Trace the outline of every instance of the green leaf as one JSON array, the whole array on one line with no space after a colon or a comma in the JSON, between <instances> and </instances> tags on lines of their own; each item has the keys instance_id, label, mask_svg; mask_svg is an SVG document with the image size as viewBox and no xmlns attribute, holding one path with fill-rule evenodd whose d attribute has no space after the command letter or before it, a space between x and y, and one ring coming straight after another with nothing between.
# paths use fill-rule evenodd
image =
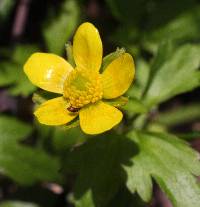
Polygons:
<instances>
[{"instance_id":1,"label":"green leaf","mask_svg":"<svg viewBox=\"0 0 200 207\"><path fill-rule=\"evenodd\" d=\"M17 45L13 52L12 51L11 60L2 62L0 64L0 86L11 86L9 87L9 91L13 96L21 95L26 97L32 93L36 90L36 88L28 79L25 74L23 70L23 65L30 55L38 50L36 46L32 45Z\"/></svg>"},{"instance_id":2,"label":"green leaf","mask_svg":"<svg viewBox=\"0 0 200 207\"><path fill-rule=\"evenodd\" d=\"M80 127L68 128L66 129L65 125L64 127L59 127L55 128L52 137L53 135L52 140L54 147L57 151L61 151L66 152L66 149L68 149L71 147L75 147L73 146L79 145L83 143L87 140L87 136L81 131ZM79 122L78 123L79 125Z\"/></svg>"},{"instance_id":3,"label":"green leaf","mask_svg":"<svg viewBox=\"0 0 200 207\"><path fill-rule=\"evenodd\" d=\"M27 136L31 133L32 129L31 126L18 120L15 118L13 118L6 116L1 115L0 118L0 142L4 142L4 139L6 142L6 139L13 140L15 141L23 138Z\"/></svg>"},{"instance_id":4,"label":"green leaf","mask_svg":"<svg viewBox=\"0 0 200 207\"><path fill-rule=\"evenodd\" d=\"M186 122L188 123L195 120L200 118L200 103L193 103L193 104L176 107L175 109L169 110L165 112L161 113L159 113L157 117L155 117L154 121L164 125L168 127L171 127L186 123Z\"/></svg>"},{"instance_id":5,"label":"green leaf","mask_svg":"<svg viewBox=\"0 0 200 207\"><path fill-rule=\"evenodd\" d=\"M125 182L125 176L122 166L129 163L129 159L133 156L135 149L135 144L127 139L123 137L116 135L106 134L106 136L101 135L97 137L93 137L84 144L76 148L68 154L65 162L66 168L78 173L78 175L75 186L75 200L80 203L85 202L86 197L88 197L88 192L92 192L92 199L96 207L97 206L106 206L118 191L120 186Z\"/></svg>"},{"instance_id":6,"label":"green leaf","mask_svg":"<svg viewBox=\"0 0 200 207\"><path fill-rule=\"evenodd\" d=\"M81 200L79 200L75 201L75 207L95 207L95 205L92 198L92 193L93 192L89 191L87 192L82 196Z\"/></svg>"},{"instance_id":7,"label":"green leaf","mask_svg":"<svg viewBox=\"0 0 200 207\"><path fill-rule=\"evenodd\" d=\"M149 76L151 82L157 72L159 71L161 66L162 66L163 63L164 65L167 60L171 58L174 51L175 47L172 41L170 40L165 40L167 41L162 41L159 46L158 49L156 56L151 66L151 68L149 68L150 73Z\"/></svg>"},{"instance_id":8,"label":"green leaf","mask_svg":"<svg viewBox=\"0 0 200 207\"><path fill-rule=\"evenodd\" d=\"M25 96L25 97L32 93L36 90L36 87L32 84L31 83L26 76L23 71L23 65L10 62L3 62L1 63L0 64L0 86L10 86L9 89L9 93L15 96L20 95Z\"/></svg>"},{"instance_id":9,"label":"green leaf","mask_svg":"<svg viewBox=\"0 0 200 207\"><path fill-rule=\"evenodd\" d=\"M12 87L10 87L9 92L13 95L15 96L20 95L25 96L25 97L33 93L36 89L36 88L28 79L23 70L23 66L25 62L29 57L31 54L38 51L38 48L34 45L18 45L15 49L12 56L12 60L16 65L16 67L12 68L12 73L15 77L15 81L13 83Z\"/></svg>"},{"instance_id":10,"label":"green leaf","mask_svg":"<svg viewBox=\"0 0 200 207\"><path fill-rule=\"evenodd\" d=\"M132 116L134 114L147 113L147 109L141 101L137 99L132 99L134 98L130 99L129 99L128 103L124 106L123 105L123 109L127 112L129 116Z\"/></svg>"},{"instance_id":11,"label":"green leaf","mask_svg":"<svg viewBox=\"0 0 200 207\"><path fill-rule=\"evenodd\" d=\"M26 44L21 44L20 46L20 44L16 46L12 54L12 61L19 64L24 64L30 56L31 55L33 54L31 53L38 52L39 49L38 48L36 45Z\"/></svg>"},{"instance_id":12,"label":"green leaf","mask_svg":"<svg viewBox=\"0 0 200 207\"><path fill-rule=\"evenodd\" d=\"M0 165L1 173L13 179L17 182L23 184L31 184L37 181L53 181L59 179L59 175L58 173L59 167L59 163L57 159L47 154L44 150L35 148L31 148L27 146L17 143L29 135L31 131L31 127L28 125L19 121L14 118L4 116L0 116Z\"/></svg>"},{"instance_id":13,"label":"green leaf","mask_svg":"<svg viewBox=\"0 0 200 207\"><path fill-rule=\"evenodd\" d=\"M1 203L0 206L1 207L40 207L38 205L31 203L19 201L5 201Z\"/></svg>"},{"instance_id":14,"label":"green leaf","mask_svg":"<svg viewBox=\"0 0 200 207\"><path fill-rule=\"evenodd\" d=\"M43 33L44 35L45 41L48 48L49 52L51 52L61 55L64 50L65 43L69 41L69 39L72 35L76 28L78 24L80 12L79 6L76 0L65 0L61 8L60 14L58 16L54 16L51 21L46 22Z\"/></svg>"},{"instance_id":15,"label":"green leaf","mask_svg":"<svg viewBox=\"0 0 200 207\"><path fill-rule=\"evenodd\" d=\"M136 70L135 79L132 85L129 89L126 94L132 98L136 99L140 99L142 96L148 83L149 78L150 74L150 65L143 59L138 59L136 63Z\"/></svg>"},{"instance_id":16,"label":"green leaf","mask_svg":"<svg viewBox=\"0 0 200 207\"><path fill-rule=\"evenodd\" d=\"M200 175L200 171L199 154L193 150L185 143L172 135L166 134L137 132L129 134L129 138L106 134L106 137L102 135L91 139L87 143L75 148L69 153L65 163L68 170L78 173L75 188L75 202L80 206L109 206L110 201L114 202L114 198L119 190L126 181L128 189L132 192L137 191L140 196L146 201L150 200L152 193L152 178L154 178L161 188L168 196L172 201L175 207L185 207L190 206L198 207L200 203L200 189L195 176ZM134 145L137 144L138 148Z\"/></svg>"},{"instance_id":17,"label":"green leaf","mask_svg":"<svg viewBox=\"0 0 200 207\"><path fill-rule=\"evenodd\" d=\"M141 130L145 128L146 123L148 119L148 113L144 114L141 114L135 118L134 122L133 122L132 126L134 129Z\"/></svg>"},{"instance_id":18,"label":"green leaf","mask_svg":"<svg viewBox=\"0 0 200 207\"><path fill-rule=\"evenodd\" d=\"M119 190L117 194L114 197L109 203L109 204L104 207L122 207L126 206L133 207L133 206L140 207L144 207L147 205L143 202L142 202L138 195L132 195L131 193L126 187L122 186ZM95 204L93 200L92 193L90 190L89 191L85 193L81 200L76 201L75 204L76 207L97 207L102 205Z\"/></svg>"},{"instance_id":19,"label":"green leaf","mask_svg":"<svg viewBox=\"0 0 200 207\"><path fill-rule=\"evenodd\" d=\"M199 26L200 16L200 6L196 6L191 9L185 11L177 15L165 24L161 25L160 27L156 28L151 31L147 33L144 33L144 40L143 44L149 48L150 50L154 51L157 49L159 42L160 42L167 39L168 40L172 40L176 42L176 43L180 43L185 42L191 40L199 40L199 36L200 30ZM183 31L182 28L186 28Z\"/></svg>"},{"instance_id":20,"label":"green leaf","mask_svg":"<svg viewBox=\"0 0 200 207\"><path fill-rule=\"evenodd\" d=\"M14 64L16 63L10 62L3 62L3 60L0 64L0 86L6 86L11 85L14 81L15 83L16 75L14 72L15 71L18 69L18 65Z\"/></svg>"},{"instance_id":21,"label":"green leaf","mask_svg":"<svg viewBox=\"0 0 200 207\"><path fill-rule=\"evenodd\" d=\"M135 192L136 190L143 200L148 201L150 200L152 193L152 177L156 181L164 192L165 192L172 202L174 207L186 207L190 206L195 207L200 207L200 189L199 185L195 176L200 175L200 169L199 154L189 147L186 143L174 136L169 134L133 132L129 134L130 139L136 142L138 146L140 151L136 156L132 158L133 165L124 167L128 175L127 180L127 185L130 191Z\"/></svg>"},{"instance_id":22,"label":"green leaf","mask_svg":"<svg viewBox=\"0 0 200 207\"><path fill-rule=\"evenodd\" d=\"M23 72L21 66L20 69L18 65L18 68L13 69L13 73L16 74L18 74L16 78L18 78L9 89L9 93L14 96L22 95L22 96L26 97L33 93L36 89L36 85L35 87L28 79ZM14 72L15 69L16 72Z\"/></svg>"},{"instance_id":23,"label":"green leaf","mask_svg":"<svg viewBox=\"0 0 200 207\"><path fill-rule=\"evenodd\" d=\"M106 2L110 8L111 12L118 20L122 22L113 34L109 39L117 45L122 45L130 52L135 55L146 50L152 53L156 53L160 42L164 40L174 40L177 45L187 42L199 41L199 24L198 24L200 17L199 12L200 8L195 0L182 0L181 2L172 0L164 1L160 1L136 0L132 1L128 0L123 1L117 0L107 0ZM184 31L181 30L185 27ZM160 18L161 15L164 18Z\"/></svg>"},{"instance_id":24,"label":"green leaf","mask_svg":"<svg viewBox=\"0 0 200 207\"><path fill-rule=\"evenodd\" d=\"M200 45L187 44L187 45L182 46L175 50L171 55L163 53L159 53L156 59L155 62L159 62L159 64L154 65L154 69L151 69L154 71L152 79L151 79L144 98L145 105L151 107L156 104L158 104L171 98L176 95L182 93L187 92L199 86L200 84L200 72L198 71L200 63L200 59L198 54L200 53ZM161 59L164 61L158 61L157 59Z\"/></svg>"}]
</instances>

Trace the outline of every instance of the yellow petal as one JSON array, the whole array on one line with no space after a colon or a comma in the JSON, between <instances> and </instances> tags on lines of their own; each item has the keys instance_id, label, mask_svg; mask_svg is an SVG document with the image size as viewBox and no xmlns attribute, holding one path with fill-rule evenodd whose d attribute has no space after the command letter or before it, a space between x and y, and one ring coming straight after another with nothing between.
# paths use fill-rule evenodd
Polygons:
<instances>
[{"instance_id":1,"label":"yellow petal","mask_svg":"<svg viewBox=\"0 0 200 207\"><path fill-rule=\"evenodd\" d=\"M102 75L103 91L103 97L106 99L110 99L118 97L125 93L131 84L133 80L135 72L135 68L133 59L131 55L127 53L125 53L119 57L109 64L105 70Z\"/></svg>"},{"instance_id":2,"label":"yellow petal","mask_svg":"<svg viewBox=\"0 0 200 207\"><path fill-rule=\"evenodd\" d=\"M76 65L81 68L94 70L99 71L101 65L102 59L102 52L103 52L101 39L97 29L90 23L85 23L81 24L77 30L73 41L73 54Z\"/></svg>"},{"instance_id":3,"label":"yellow petal","mask_svg":"<svg viewBox=\"0 0 200 207\"><path fill-rule=\"evenodd\" d=\"M72 66L66 61L62 58L58 56L53 54L43 53L34 53L27 61L24 66L24 71L32 83L37 86L45 90L52 92L59 93L63 94L63 88L64 82L69 72L73 70Z\"/></svg>"},{"instance_id":4,"label":"yellow petal","mask_svg":"<svg viewBox=\"0 0 200 207\"><path fill-rule=\"evenodd\" d=\"M70 113L67 109L69 106L68 102L61 97L58 97L45 102L39 106L39 107L34 113L40 123L47 125L62 125L67 123L74 119L77 115L76 113Z\"/></svg>"},{"instance_id":5,"label":"yellow petal","mask_svg":"<svg viewBox=\"0 0 200 207\"><path fill-rule=\"evenodd\" d=\"M114 107L101 101L98 102L87 106L81 109L80 112L79 116L80 118L80 124L81 128L85 133L90 134L97 134L102 133L108 130L109 130L116 125L121 121L123 116L121 111Z\"/></svg>"}]
</instances>

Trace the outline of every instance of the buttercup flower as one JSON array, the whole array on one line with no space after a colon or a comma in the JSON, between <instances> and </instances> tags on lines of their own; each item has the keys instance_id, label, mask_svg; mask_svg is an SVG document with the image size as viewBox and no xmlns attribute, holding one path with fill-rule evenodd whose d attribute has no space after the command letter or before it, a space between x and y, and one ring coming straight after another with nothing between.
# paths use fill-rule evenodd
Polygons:
<instances>
[{"instance_id":1,"label":"buttercup flower","mask_svg":"<svg viewBox=\"0 0 200 207\"><path fill-rule=\"evenodd\" d=\"M79 115L81 129L88 134L98 134L110 129L119 123L122 119L123 115L121 111L105 102L103 101L106 99L113 99L118 97L125 93L133 81L135 71L133 59L131 55L126 52L111 62L103 72L101 75L99 72L102 61L102 54L103 52L101 39L97 29L90 23L83 23L76 31L73 41L73 56L75 61L76 67L74 68L65 60L63 58L53 54L43 53L34 53L27 61L24 66L24 71L32 83L45 90L63 95L61 96L47 101L40 105L34 113L40 123L48 125L63 125L73 120Z\"/></svg>"}]
</instances>

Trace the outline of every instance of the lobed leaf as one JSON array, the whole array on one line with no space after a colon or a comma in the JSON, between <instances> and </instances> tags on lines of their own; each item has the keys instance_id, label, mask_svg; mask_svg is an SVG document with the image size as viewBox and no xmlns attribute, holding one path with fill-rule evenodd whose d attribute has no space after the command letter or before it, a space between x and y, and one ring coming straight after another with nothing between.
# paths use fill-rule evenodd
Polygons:
<instances>
[{"instance_id":1,"label":"lobed leaf","mask_svg":"<svg viewBox=\"0 0 200 207\"><path fill-rule=\"evenodd\" d=\"M200 175L200 169L199 154L190 148L186 143L172 135L168 134L133 132L129 134L130 138L135 141L138 145L140 150L139 154L132 158L133 165L124 167L127 173L128 177L127 182L127 186L131 192L137 191L144 201L149 201L152 193L152 177L158 183L161 188L167 195L173 203L173 207L186 207L190 206L197 207L200 205L200 189L199 185L195 176Z\"/></svg>"}]
</instances>

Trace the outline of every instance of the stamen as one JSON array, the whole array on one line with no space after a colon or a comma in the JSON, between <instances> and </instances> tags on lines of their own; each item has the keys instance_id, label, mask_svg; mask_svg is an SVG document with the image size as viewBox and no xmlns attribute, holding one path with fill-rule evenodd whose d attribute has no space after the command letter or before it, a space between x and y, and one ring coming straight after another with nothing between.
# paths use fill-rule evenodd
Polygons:
<instances>
[{"instance_id":1,"label":"stamen","mask_svg":"<svg viewBox=\"0 0 200 207\"><path fill-rule=\"evenodd\" d=\"M74 69L76 70L72 71L65 82L64 87L64 97L69 100L71 106L69 108L73 110L75 109L79 109L85 105L86 105L90 103L94 103L101 99L103 94L100 74L96 72L86 71L88 70Z\"/></svg>"}]
</instances>

